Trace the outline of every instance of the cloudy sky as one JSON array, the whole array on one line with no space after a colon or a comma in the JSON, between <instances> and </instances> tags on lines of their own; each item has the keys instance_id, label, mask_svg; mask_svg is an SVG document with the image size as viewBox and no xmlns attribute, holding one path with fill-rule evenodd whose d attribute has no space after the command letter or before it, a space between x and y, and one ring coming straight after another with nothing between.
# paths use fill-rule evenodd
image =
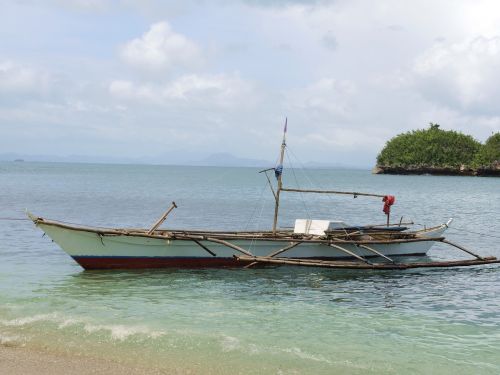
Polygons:
<instances>
[{"instance_id":1,"label":"cloudy sky","mask_svg":"<svg viewBox=\"0 0 500 375\"><path fill-rule=\"evenodd\" d=\"M496 0L426 0L412 1L390 0L342 0L324 1L250 0L120 1L90 0L0 1L0 153L67 155L94 155L101 158L147 158L161 162L201 157L212 153L227 152L241 157L274 160L277 153L284 119L288 116L290 149L304 161L310 160L370 167L386 140L403 131L425 127L430 121L440 123L443 128L463 131L482 141L500 129L500 2Z\"/></svg>"}]
</instances>

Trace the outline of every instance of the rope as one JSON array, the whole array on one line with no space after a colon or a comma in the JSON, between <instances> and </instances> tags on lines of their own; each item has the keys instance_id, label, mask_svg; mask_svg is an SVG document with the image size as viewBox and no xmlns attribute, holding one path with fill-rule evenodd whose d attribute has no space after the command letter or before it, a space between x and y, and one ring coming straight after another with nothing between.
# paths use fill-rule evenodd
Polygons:
<instances>
[{"instance_id":1,"label":"rope","mask_svg":"<svg viewBox=\"0 0 500 375\"><path fill-rule=\"evenodd\" d=\"M0 220L7 221L31 221L31 219L27 218L14 218L4 217L0 217Z\"/></svg>"},{"instance_id":2,"label":"rope","mask_svg":"<svg viewBox=\"0 0 500 375\"><path fill-rule=\"evenodd\" d=\"M300 186L297 178L295 173L295 169L294 169L290 158L287 152L286 154L285 154L290 165L290 168L294 177L295 182L298 188L300 189ZM309 210L306 203L302 192L300 192L300 195L302 203L306 212L308 219L311 219L310 211Z\"/></svg>"},{"instance_id":3,"label":"rope","mask_svg":"<svg viewBox=\"0 0 500 375\"><path fill-rule=\"evenodd\" d=\"M315 179L307 173L307 169L306 169L305 165L293 151L287 145L287 149L299 164L301 168L301 170L307 181L310 187L312 188L316 186L323 187L324 185L320 183L317 183ZM327 199L333 204L337 203L332 195L327 195Z\"/></svg>"}]
</instances>

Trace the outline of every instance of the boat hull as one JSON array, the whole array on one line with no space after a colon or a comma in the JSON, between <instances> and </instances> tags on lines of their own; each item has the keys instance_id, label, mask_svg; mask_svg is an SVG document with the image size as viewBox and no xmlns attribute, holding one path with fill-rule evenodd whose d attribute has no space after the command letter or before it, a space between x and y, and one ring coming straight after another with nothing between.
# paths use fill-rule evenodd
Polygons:
<instances>
[{"instance_id":1,"label":"boat hull","mask_svg":"<svg viewBox=\"0 0 500 375\"><path fill-rule=\"evenodd\" d=\"M148 237L137 235L114 234L110 235L91 230L50 224L43 221L39 221L35 223L56 243L81 266L86 270L103 269L135 269L158 268L199 268L222 267L240 267L246 264L236 260L233 256L242 254L224 244L201 240L198 244L191 240L168 239ZM290 258L315 259L326 259L330 260L351 258L350 255L326 244L305 242L285 252L279 256ZM387 256L425 255L433 245L432 241L370 244L370 247ZM266 240L244 239L239 238L226 241L243 249L256 256L266 256L291 244L290 239L276 240ZM372 252L352 244L346 244L341 246L358 255L365 257L375 256ZM428 237L440 237L446 229L446 224L423 233Z\"/></svg>"}]
</instances>

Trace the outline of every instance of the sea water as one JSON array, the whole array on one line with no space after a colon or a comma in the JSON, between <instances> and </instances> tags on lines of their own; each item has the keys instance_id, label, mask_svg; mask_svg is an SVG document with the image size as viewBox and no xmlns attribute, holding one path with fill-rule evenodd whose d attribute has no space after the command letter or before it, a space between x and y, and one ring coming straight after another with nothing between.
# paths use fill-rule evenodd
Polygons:
<instances>
[{"instance_id":1,"label":"sea water","mask_svg":"<svg viewBox=\"0 0 500 375\"><path fill-rule=\"evenodd\" d=\"M402 374L500 374L500 265L450 269L423 269L400 271L335 270L291 267L236 269L104 271L85 271L29 221L3 219L23 217L25 207L36 215L76 223L112 227L150 227L174 200L179 207L168 218L164 227L207 229L267 229L272 225L273 199L265 178L254 168L231 168L0 162L0 344L31 347L57 352L104 358L181 373L208 374ZM500 178L372 175L364 170L316 170L298 171L284 170L286 186L396 194L392 215L393 221L414 221L420 229L454 219L446 237L482 254L500 257ZM385 222L381 200L373 198L282 193L280 226L291 227L296 218L339 219L352 224L375 224ZM465 258L458 250L436 244L428 255L435 260Z\"/></svg>"}]
</instances>

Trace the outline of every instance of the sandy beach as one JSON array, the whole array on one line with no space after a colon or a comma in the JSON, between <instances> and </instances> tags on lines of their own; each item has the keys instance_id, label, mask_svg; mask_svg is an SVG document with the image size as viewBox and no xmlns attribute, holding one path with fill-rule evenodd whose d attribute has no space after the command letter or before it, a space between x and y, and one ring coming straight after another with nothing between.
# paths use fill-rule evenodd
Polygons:
<instances>
[{"instance_id":1,"label":"sandy beach","mask_svg":"<svg viewBox=\"0 0 500 375\"><path fill-rule=\"evenodd\" d=\"M12 347L0 346L0 373L14 375L27 375L31 374L44 375L72 375L93 374L108 375L129 374L133 375L154 374L176 374L187 373L174 370L163 370L148 368L130 366L110 360L98 359L79 355L73 356L34 349L21 347Z\"/></svg>"}]
</instances>

